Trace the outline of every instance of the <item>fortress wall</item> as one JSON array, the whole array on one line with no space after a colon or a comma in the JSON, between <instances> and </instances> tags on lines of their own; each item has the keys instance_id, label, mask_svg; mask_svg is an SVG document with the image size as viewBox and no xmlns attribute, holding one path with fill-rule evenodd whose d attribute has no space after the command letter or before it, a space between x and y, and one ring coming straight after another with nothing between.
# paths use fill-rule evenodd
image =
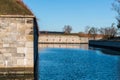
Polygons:
<instances>
[{"instance_id":1,"label":"fortress wall","mask_svg":"<svg viewBox=\"0 0 120 80\"><path fill-rule=\"evenodd\" d=\"M77 35L68 35L60 34L62 35L58 34L51 34L53 35L49 34L45 35L47 34L42 34L40 35L39 36L39 43L88 43L88 37L81 37Z\"/></svg>"},{"instance_id":2,"label":"fortress wall","mask_svg":"<svg viewBox=\"0 0 120 80\"><path fill-rule=\"evenodd\" d=\"M33 37L33 27L34 23L33 22L33 17L27 17L23 16L25 17L0 17L0 67L33 67L33 39L34 35Z\"/></svg>"}]
</instances>

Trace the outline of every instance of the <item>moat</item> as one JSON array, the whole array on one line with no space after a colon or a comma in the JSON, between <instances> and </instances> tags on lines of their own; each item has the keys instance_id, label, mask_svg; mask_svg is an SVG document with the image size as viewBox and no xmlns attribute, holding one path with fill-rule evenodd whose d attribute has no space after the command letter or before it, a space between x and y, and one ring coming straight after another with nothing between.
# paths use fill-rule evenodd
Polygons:
<instances>
[{"instance_id":1,"label":"moat","mask_svg":"<svg viewBox=\"0 0 120 80\"><path fill-rule=\"evenodd\" d=\"M48 48L41 49L39 52L39 70L38 72L39 76L39 80L120 80L120 56L118 55L112 55L115 54L119 54L120 52L107 50L103 50L98 48L99 49L93 49L95 50L88 49L88 47L83 44L80 45L76 45L80 47L79 48L74 46L74 48L50 48L50 46L48 46Z\"/></svg>"},{"instance_id":2,"label":"moat","mask_svg":"<svg viewBox=\"0 0 120 80\"><path fill-rule=\"evenodd\" d=\"M42 44L44 45L39 46L39 60L38 66L39 64L38 71L38 76L35 77L38 77L38 80L120 80L120 55L119 57L120 52L116 51L109 50L97 48L90 48L89 50L88 44L44 44L46 45ZM5 75L0 77L3 80L29 80L34 80L33 77L33 75Z\"/></svg>"}]
</instances>

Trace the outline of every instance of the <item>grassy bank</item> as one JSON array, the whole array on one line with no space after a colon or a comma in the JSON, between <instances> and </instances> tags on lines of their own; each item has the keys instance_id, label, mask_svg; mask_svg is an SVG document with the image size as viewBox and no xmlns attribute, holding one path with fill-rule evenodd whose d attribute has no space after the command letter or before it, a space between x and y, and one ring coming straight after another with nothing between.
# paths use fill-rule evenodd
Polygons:
<instances>
[{"instance_id":1,"label":"grassy bank","mask_svg":"<svg viewBox=\"0 0 120 80\"><path fill-rule=\"evenodd\" d=\"M32 15L31 11L29 10L28 9L24 4L22 4L24 3L19 0L0 0L0 15Z\"/></svg>"}]
</instances>

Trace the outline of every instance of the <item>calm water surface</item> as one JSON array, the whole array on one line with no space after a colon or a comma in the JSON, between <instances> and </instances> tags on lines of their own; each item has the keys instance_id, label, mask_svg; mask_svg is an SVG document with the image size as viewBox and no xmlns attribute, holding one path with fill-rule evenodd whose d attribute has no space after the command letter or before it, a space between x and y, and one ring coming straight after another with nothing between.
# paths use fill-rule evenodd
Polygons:
<instances>
[{"instance_id":1,"label":"calm water surface","mask_svg":"<svg viewBox=\"0 0 120 80\"><path fill-rule=\"evenodd\" d=\"M40 50L39 55L39 80L120 80L120 56L116 55L110 55L111 51L107 50L108 51L103 50L101 51L100 49L96 50L91 50L79 49L61 48L47 48ZM118 54L119 52L115 52L113 51L112 53Z\"/></svg>"}]
</instances>

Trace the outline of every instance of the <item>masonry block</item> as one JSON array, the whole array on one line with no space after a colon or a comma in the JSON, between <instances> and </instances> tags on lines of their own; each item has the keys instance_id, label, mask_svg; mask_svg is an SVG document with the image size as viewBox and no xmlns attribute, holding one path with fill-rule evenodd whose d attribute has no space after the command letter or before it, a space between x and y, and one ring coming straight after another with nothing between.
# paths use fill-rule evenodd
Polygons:
<instances>
[{"instance_id":1,"label":"masonry block","mask_svg":"<svg viewBox=\"0 0 120 80\"><path fill-rule=\"evenodd\" d=\"M33 42L26 42L25 45L25 47L32 48L33 48Z\"/></svg>"},{"instance_id":2,"label":"masonry block","mask_svg":"<svg viewBox=\"0 0 120 80\"><path fill-rule=\"evenodd\" d=\"M3 46L2 42L1 44L0 42L0 48L4 47Z\"/></svg>"},{"instance_id":3,"label":"masonry block","mask_svg":"<svg viewBox=\"0 0 120 80\"><path fill-rule=\"evenodd\" d=\"M17 49L17 53L25 53L25 51L26 51L24 47L18 47Z\"/></svg>"},{"instance_id":4,"label":"masonry block","mask_svg":"<svg viewBox=\"0 0 120 80\"><path fill-rule=\"evenodd\" d=\"M19 41L16 43L17 47L25 47L25 42L21 42Z\"/></svg>"},{"instance_id":5,"label":"masonry block","mask_svg":"<svg viewBox=\"0 0 120 80\"><path fill-rule=\"evenodd\" d=\"M34 39L33 40L33 35L26 35L26 41L31 41L31 43Z\"/></svg>"},{"instance_id":6,"label":"masonry block","mask_svg":"<svg viewBox=\"0 0 120 80\"><path fill-rule=\"evenodd\" d=\"M17 59L17 65L24 65L25 62L23 58L21 59Z\"/></svg>"},{"instance_id":7,"label":"masonry block","mask_svg":"<svg viewBox=\"0 0 120 80\"><path fill-rule=\"evenodd\" d=\"M27 59L27 63L28 61L27 66L28 67L33 67L33 60L29 59Z\"/></svg>"},{"instance_id":8,"label":"masonry block","mask_svg":"<svg viewBox=\"0 0 120 80\"><path fill-rule=\"evenodd\" d=\"M9 44L3 44L3 47L9 47Z\"/></svg>"}]
</instances>

